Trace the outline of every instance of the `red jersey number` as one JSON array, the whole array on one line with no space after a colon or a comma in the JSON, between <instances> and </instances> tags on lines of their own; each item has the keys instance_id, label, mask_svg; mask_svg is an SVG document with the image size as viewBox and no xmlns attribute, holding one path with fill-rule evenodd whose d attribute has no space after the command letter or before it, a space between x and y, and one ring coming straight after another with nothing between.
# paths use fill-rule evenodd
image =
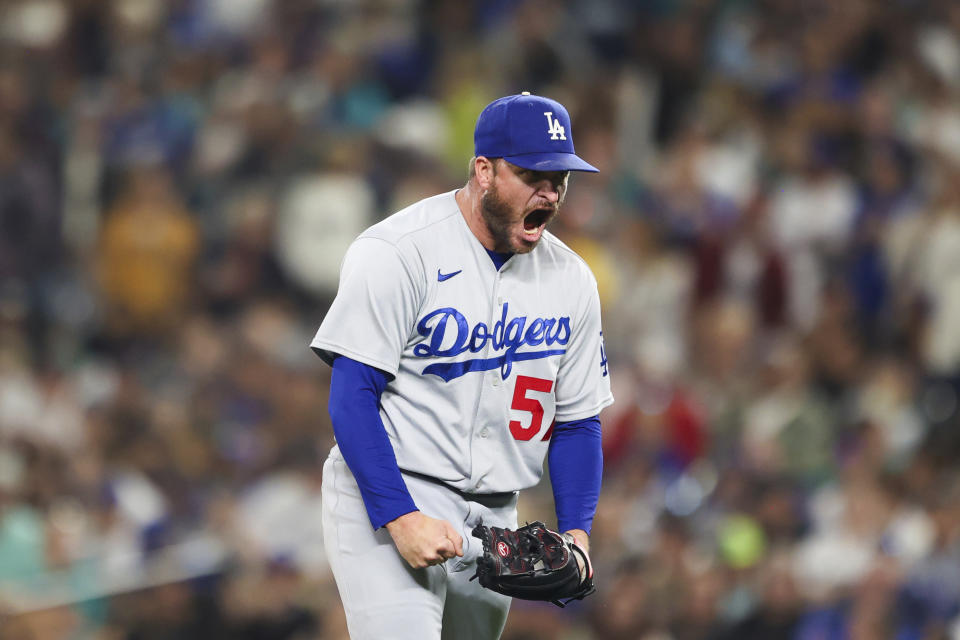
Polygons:
<instances>
[{"instance_id":1,"label":"red jersey number","mask_svg":"<svg viewBox=\"0 0 960 640\"><path fill-rule=\"evenodd\" d=\"M527 391L550 392L553 386L553 381L539 378L518 375L516 380L511 409L528 412L531 416L529 426L524 427L521 421L512 419L509 424L510 432L517 441L529 441L540 431L545 411L539 399L527 397Z\"/></svg>"}]
</instances>

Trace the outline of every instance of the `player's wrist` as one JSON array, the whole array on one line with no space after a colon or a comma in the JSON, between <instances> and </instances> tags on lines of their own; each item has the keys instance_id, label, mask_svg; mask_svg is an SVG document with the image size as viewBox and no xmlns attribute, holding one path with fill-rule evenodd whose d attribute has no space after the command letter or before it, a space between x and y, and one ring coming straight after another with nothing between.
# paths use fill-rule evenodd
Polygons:
<instances>
[{"instance_id":1,"label":"player's wrist","mask_svg":"<svg viewBox=\"0 0 960 640\"><path fill-rule=\"evenodd\" d=\"M414 509L401 514L387 522L384 526L390 533L414 520L420 513L419 509Z\"/></svg>"},{"instance_id":2,"label":"player's wrist","mask_svg":"<svg viewBox=\"0 0 960 640\"><path fill-rule=\"evenodd\" d=\"M564 532L572 538L577 545L581 547L584 551L589 552L589 537L585 530L579 529L571 529Z\"/></svg>"}]
</instances>

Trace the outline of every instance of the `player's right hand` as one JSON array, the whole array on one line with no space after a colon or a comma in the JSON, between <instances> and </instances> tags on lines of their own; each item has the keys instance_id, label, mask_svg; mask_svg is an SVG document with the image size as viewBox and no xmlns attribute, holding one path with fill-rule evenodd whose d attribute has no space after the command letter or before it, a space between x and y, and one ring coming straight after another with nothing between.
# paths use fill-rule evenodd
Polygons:
<instances>
[{"instance_id":1,"label":"player's right hand","mask_svg":"<svg viewBox=\"0 0 960 640\"><path fill-rule=\"evenodd\" d=\"M403 515L385 525L401 555L413 568L418 569L439 564L455 556L463 557L462 538L448 521L432 518L419 511L414 511Z\"/></svg>"}]
</instances>

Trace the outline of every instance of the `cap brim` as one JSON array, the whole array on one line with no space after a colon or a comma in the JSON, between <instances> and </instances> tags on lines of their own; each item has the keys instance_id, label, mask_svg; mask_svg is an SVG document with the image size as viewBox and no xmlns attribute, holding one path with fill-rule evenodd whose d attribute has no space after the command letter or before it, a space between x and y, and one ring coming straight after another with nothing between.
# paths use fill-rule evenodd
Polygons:
<instances>
[{"instance_id":1,"label":"cap brim","mask_svg":"<svg viewBox=\"0 0 960 640\"><path fill-rule=\"evenodd\" d=\"M504 159L519 167L537 171L570 171L599 172L599 170L576 155L571 153L532 153L505 157Z\"/></svg>"}]
</instances>

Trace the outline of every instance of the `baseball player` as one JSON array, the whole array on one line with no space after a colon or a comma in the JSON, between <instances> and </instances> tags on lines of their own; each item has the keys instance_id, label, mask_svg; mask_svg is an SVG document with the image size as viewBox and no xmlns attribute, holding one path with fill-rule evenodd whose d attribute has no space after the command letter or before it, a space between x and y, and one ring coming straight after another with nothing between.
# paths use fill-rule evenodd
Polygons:
<instances>
[{"instance_id":1,"label":"baseball player","mask_svg":"<svg viewBox=\"0 0 960 640\"><path fill-rule=\"evenodd\" d=\"M424 199L369 228L350 246L342 263L338 293L310 346L333 367L329 406L337 443L324 464L322 492L324 543L344 606L352 639L462 640L499 638L511 600L470 580L483 548L469 533L478 524L517 528L517 491L538 484L548 457L559 528L586 548L599 493L602 462L598 413L613 401L603 349L599 301L595 279L583 260L545 229L563 202L570 171L598 171L575 154L568 111L557 101L526 93L496 99L481 112L475 127L475 153L463 188Z\"/></svg>"}]
</instances>

